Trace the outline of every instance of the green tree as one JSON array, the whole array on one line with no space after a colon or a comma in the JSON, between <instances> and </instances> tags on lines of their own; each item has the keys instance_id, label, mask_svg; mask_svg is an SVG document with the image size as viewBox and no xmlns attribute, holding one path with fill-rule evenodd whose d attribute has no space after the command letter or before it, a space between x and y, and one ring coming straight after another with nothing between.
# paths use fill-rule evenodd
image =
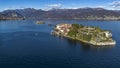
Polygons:
<instances>
[{"instance_id":1,"label":"green tree","mask_svg":"<svg viewBox=\"0 0 120 68\"><path fill-rule=\"evenodd\" d=\"M77 32L78 34L79 24L72 24L72 27L68 33L69 36L76 37Z\"/></svg>"}]
</instances>

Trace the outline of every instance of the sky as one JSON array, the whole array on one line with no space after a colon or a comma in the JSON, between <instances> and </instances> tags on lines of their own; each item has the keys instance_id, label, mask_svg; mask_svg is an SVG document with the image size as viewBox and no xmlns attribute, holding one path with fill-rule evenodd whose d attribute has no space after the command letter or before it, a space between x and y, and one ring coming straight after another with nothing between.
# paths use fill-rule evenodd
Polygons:
<instances>
[{"instance_id":1,"label":"sky","mask_svg":"<svg viewBox=\"0 0 120 68\"><path fill-rule=\"evenodd\" d=\"M97 7L108 9L116 10L120 10L120 0L0 0L0 11L6 10L9 9L17 9L30 8L43 9L45 10L53 8L63 8L61 9L68 8L72 9L83 8L88 7L95 8L99 8Z\"/></svg>"}]
</instances>

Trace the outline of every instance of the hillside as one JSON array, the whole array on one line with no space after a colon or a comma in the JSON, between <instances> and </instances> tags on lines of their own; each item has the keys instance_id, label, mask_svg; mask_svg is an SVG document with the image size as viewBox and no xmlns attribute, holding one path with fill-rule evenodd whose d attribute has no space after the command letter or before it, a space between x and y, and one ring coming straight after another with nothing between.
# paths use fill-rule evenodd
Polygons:
<instances>
[{"instance_id":1,"label":"hillside","mask_svg":"<svg viewBox=\"0 0 120 68\"><path fill-rule=\"evenodd\" d=\"M13 10L7 10L0 13L0 20L15 20L24 19L24 16L23 16L17 12Z\"/></svg>"},{"instance_id":2,"label":"hillside","mask_svg":"<svg viewBox=\"0 0 120 68\"><path fill-rule=\"evenodd\" d=\"M39 10L32 8L28 8L24 9L20 9L12 10L7 10L0 13L6 14L6 12L10 12L8 13L12 12L10 11L18 13L21 18L21 15L27 18L40 18L55 19L83 19L87 20L85 19L90 20L120 20L120 11L113 10L115 11L111 10L107 10L102 8L86 8L72 9L54 9L46 11L44 10L39 9ZM9 14L8 14L5 16L9 16Z\"/></svg>"}]
</instances>

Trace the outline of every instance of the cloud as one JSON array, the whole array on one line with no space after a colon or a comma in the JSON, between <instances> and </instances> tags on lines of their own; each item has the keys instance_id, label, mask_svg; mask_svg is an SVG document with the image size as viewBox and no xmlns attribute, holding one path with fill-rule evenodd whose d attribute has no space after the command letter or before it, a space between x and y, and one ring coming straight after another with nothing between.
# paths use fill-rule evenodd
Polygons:
<instances>
[{"instance_id":1,"label":"cloud","mask_svg":"<svg viewBox=\"0 0 120 68\"><path fill-rule=\"evenodd\" d=\"M78 9L80 7L66 7L68 8L63 8L66 9Z\"/></svg>"},{"instance_id":2,"label":"cloud","mask_svg":"<svg viewBox=\"0 0 120 68\"><path fill-rule=\"evenodd\" d=\"M114 1L111 3L109 3L109 7L110 6L113 8L120 8L120 1Z\"/></svg>"},{"instance_id":3,"label":"cloud","mask_svg":"<svg viewBox=\"0 0 120 68\"><path fill-rule=\"evenodd\" d=\"M57 9L62 7L62 4L58 3L59 4L53 4L47 5L45 6L49 8L53 8Z\"/></svg>"},{"instance_id":4,"label":"cloud","mask_svg":"<svg viewBox=\"0 0 120 68\"><path fill-rule=\"evenodd\" d=\"M107 6L96 6L96 8L105 8Z\"/></svg>"}]
</instances>

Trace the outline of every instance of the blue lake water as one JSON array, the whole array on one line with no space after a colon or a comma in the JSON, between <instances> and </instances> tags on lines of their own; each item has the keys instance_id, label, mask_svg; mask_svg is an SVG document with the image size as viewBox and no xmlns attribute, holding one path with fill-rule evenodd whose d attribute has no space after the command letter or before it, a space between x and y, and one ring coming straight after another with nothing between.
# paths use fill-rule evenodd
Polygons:
<instances>
[{"instance_id":1,"label":"blue lake water","mask_svg":"<svg viewBox=\"0 0 120 68\"><path fill-rule=\"evenodd\" d=\"M18 21L0 21L0 68L120 68L120 25L120 21L89 21L71 20L43 20L47 23L39 25L35 24L36 20L20 20ZM71 40L69 39L56 37L51 35L50 33L54 26L59 23L64 23L62 22L69 23L76 23L89 26L94 26L99 27L106 30L110 30L111 31L113 35L113 39L116 40L117 44L115 46L111 47L97 47L81 44L80 42ZM52 26L48 26L51 22L54 25Z\"/></svg>"}]
</instances>

